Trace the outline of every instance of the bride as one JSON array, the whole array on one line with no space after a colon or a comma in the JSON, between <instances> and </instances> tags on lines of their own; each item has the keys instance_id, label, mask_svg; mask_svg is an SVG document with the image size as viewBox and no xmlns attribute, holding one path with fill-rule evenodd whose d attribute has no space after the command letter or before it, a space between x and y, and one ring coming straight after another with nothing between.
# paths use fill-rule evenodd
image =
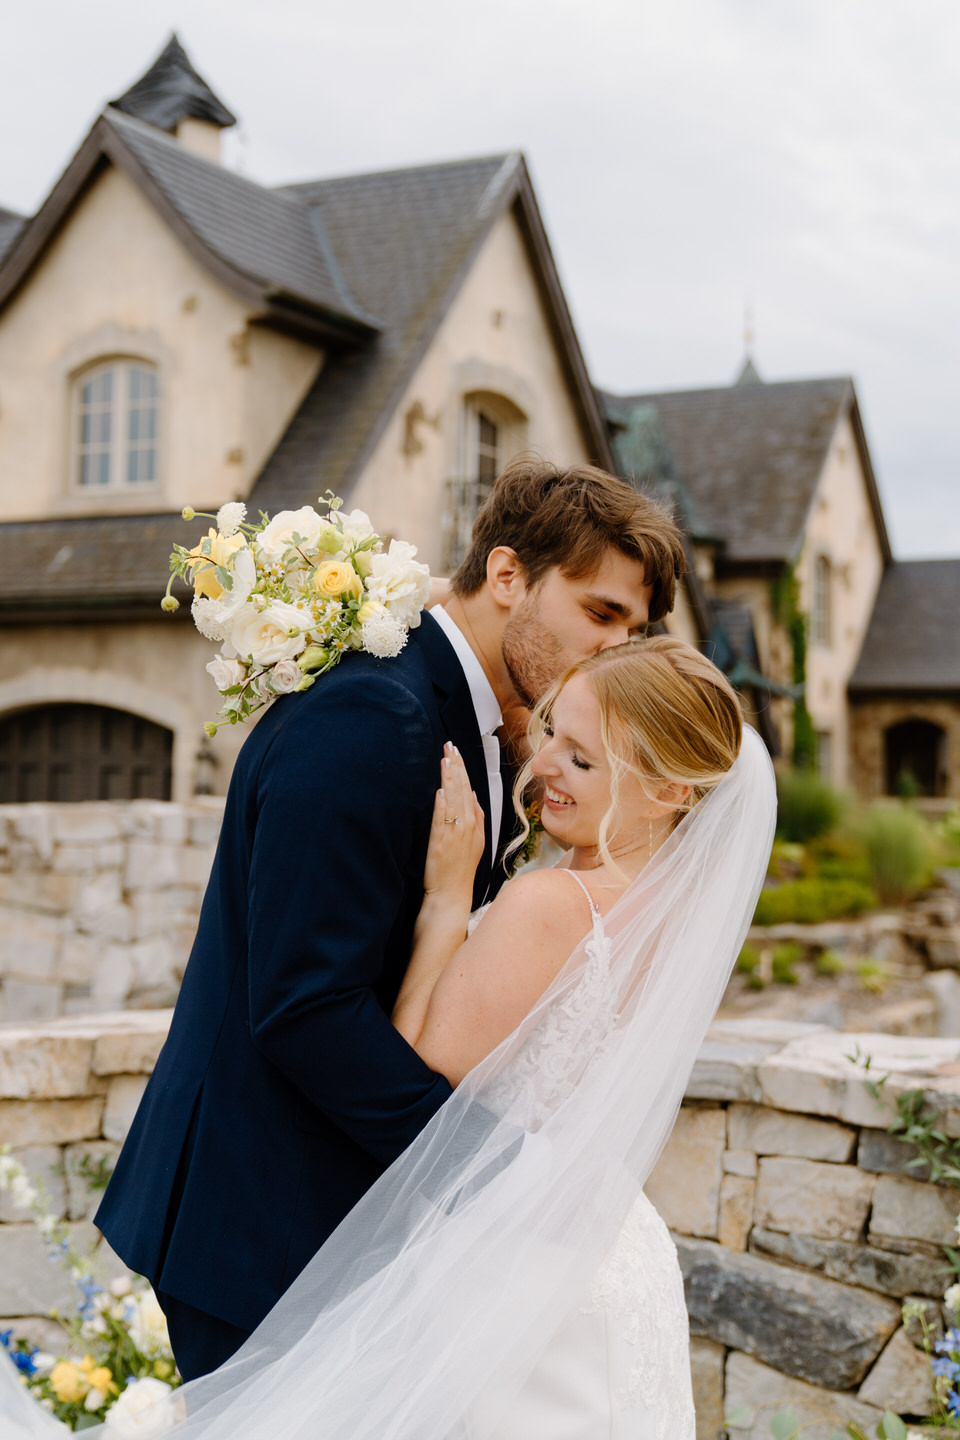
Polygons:
<instances>
[{"instance_id":1,"label":"bride","mask_svg":"<svg viewBox=\"0 0 960 1440\"><path fill-rule=\"evenodd\" d=\"M546 694L531 722L532 759L517 783L520 795L533 776L544 786L543 826L567 851L559 867L520 875L468 926L473 873L483 846L483 821L456 752L444 756L412 960L394 1011L394 1023L430 1065L457 1086L452 1098L342 1223L244 1347L225 1365L139 1417L145 1438L174 1424L180 1440L694 1440L683 1287L673 1243L641 1189L672 1127L690 1071L752 916L772 842L776 799L771 766L756 732L742 726L738 698L721 673L694 649L666 636L609 649L576 666ZM0 1369L0 1434L27 1440L63 1431Z\"/></svg>"}]
</instances>

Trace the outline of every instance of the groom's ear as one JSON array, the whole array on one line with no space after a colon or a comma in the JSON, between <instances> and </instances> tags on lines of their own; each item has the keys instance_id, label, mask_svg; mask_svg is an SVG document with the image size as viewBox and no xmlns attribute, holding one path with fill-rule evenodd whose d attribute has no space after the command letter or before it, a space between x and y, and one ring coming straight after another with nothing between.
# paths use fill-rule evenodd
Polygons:
<instances>
[{"instance_id":1,"label":"groom's ear","mask_svg":"<svg viewBox=\"0 0 960 1440\"><path fill-rule=\"evenodd\" d=\"M492 550L488 555L486 569L486 583L492 597L498 605L508 609L513 608L526 594L526 573L515 551L504 545Z\"/></svg>"}]
</instances>

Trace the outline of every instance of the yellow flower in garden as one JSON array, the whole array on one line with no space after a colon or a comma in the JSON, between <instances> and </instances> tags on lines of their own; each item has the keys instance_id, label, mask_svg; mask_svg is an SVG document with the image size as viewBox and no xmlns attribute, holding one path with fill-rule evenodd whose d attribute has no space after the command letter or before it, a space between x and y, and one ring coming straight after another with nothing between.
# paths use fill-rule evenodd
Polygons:
<instances>
[{"instance_id":1,"label":"yellow flower in garden","mask_svg":"<svg viewBox=\"0 0 960 1440\"><path fill-rule=\"evenodd\" d=\"M331 599L336 598L344 599L359 598L363 591L362 583L353 566L345 562L330 560L319 565L314 576L314 586L323 597Z\"/></svg>"},{"instance_id":2,"label":"yellow flower in garden","mask_svg":"<svg viewBox=\"0 0 960 1440\"><path fill-rule=\"evenodd\" d=\"M199 542L188 554L201 563L195 565L192 576L196 594L216 601L223 596L224 591L215 574L215 567L225 565L231 554L246 544L243 534L228 539L219 534L217 530L211 527L208 533L209 553L205 555L202 548L206 541Z\"/></svg>"},{"instance_id":3,"label":"yellow flower in garden","mask_svg":"<svg viewBox=\"0 0 960 1440\"><path fill-rule=\"evenodd\" d=\"M60 1361L51 1371L49 1382L58 1400L67 1403L81 1401L90 1388L90 1384L81 1367L69 1361Z\"/></svg>"}]
</instances>

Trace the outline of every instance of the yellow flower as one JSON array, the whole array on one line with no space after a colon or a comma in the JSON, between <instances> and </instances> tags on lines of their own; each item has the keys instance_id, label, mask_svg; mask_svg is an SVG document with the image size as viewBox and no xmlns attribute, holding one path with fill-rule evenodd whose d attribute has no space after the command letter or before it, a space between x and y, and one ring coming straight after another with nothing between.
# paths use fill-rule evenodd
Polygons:
<instances>
[{"instance_id":1,"label":"yellow flower","mask_svg":"<svg viewBox=\"0 0 960 1440\"><path fill-rule=\"evenodd\" d=\"M116 1389L110 1369L104 1365L94 1368L88 1372L87 1378L90 1385L98 1390L105 1392L110 1389Z\"/></svg>"},{"instance_id":2,"label":"yellow flower","mask_svg":"<svg viewBox=\"0 0 960 1440\"><path fill-rule=\"evenodd\" d=\"M246 544L242 535L226 539L211 527L208 533L209 549L207 554L203 554L203 547L206 541L202 541L189 552L191 557L196 557L196 562L193 567L192 576L196 594L215 600L222 598L224 591L215 574L215 566L225 566L231 554Z\"/></svg>"},{"instance_id":3,"label":"yellow flower","mask_svg":"<svg viewBox=\"0 0 960 1440\"><path fill-rule=\"evenodd\" d=\"M90 1388L89 1381L82 1371L82 1368L71 1362L61 1360L51 1371L49 1382L58 1400L65 1403L76 1402L82 1399Z\"/></svg>"},{"instance_id":4,"label":"yellow flower","mask_svg":"<svg viewBox=\"0 0 960 1440\"><path fill-rule=\"evenodd\" d=\"M159 1358L154 1365L154 1372L156 1376L162 1380L168 1379L173 1373L173 1366L171 1362Z\"/></svg>"},{"instance_id":5,"label":"yellow flower","mask_svg":"<svg viewBox=\"0 0 960 1440\"><path fill-rule=\"evenodd\" d=\"M318 567L314 575L314 587L324 598L339 598L344 599L359 598L363 591L362 582L351 564L339 561L331 560L323 563Z\"/></svg>"}]
</instances>

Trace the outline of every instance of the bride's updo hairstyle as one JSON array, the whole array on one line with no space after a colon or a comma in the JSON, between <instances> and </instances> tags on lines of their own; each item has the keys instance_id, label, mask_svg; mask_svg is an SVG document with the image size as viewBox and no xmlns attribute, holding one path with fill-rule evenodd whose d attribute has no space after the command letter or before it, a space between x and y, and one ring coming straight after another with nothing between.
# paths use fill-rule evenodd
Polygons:
<instances>
[{"instance_id":1,"label":"bride's updo hairstyle","mask_svg":"<svg viewBox=\"0 0 960 1440\"><path fill-rule=\"evenodd\" d=\"M608 841L617 828L618 792L624 775L634 775L650 798L655 800L668 784L689 791L687 800L677 807L676 823L723 778L739 755L743 729L741 706L736 692L720 670L692 646L674 637L659 635L606 649L570 668L544 695L532 715L528 735L533 752L539 747L557 695L574 675L585 677L599 704L602 738L612 774L611 805L601 824L598 842L600 856L611 864ZM513 799L519 814L523 815L522 797L533 778L529 763L518 777ZM525 835L530 831L524 814Z\"/></svg>"}]
</instances>

